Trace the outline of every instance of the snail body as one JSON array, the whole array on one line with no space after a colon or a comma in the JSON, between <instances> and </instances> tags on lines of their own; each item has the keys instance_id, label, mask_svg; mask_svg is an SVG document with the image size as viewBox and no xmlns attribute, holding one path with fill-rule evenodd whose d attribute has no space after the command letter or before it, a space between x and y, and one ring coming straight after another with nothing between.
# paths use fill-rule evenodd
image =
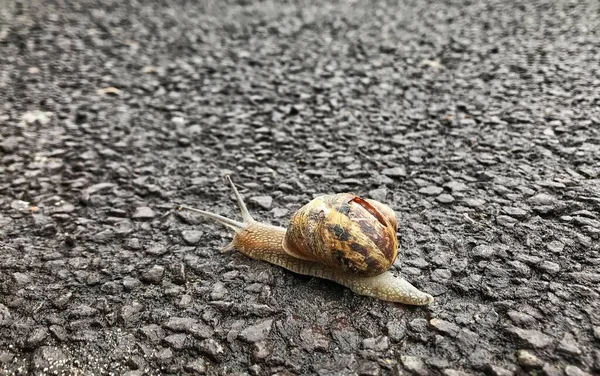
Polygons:
<instances>
[{"instance_id":1,"label":"snail body","mask_svg":"<svg viewBox=\"0 0 600 376\"><path fill-rule=\"evenodd\" d=\"M235 194L244 222L239 222L213 213L184 206L179 208L197 212L230 228L235 231L234 238L222 251L228 251L234 249L251 258L271 263L296 273L331 280L347 287L357 294L388 301L414 305L427 305L434 301L432 296L417 289L401 277L396 277L388 270L396 259L398 250L396 234L397 224L395 214L391 208L374 200L365 199L350 193L344 193L317 197L294 213L287 228L280 227L258 222L251 217L239 193L229 177L227 178Z\"/></svg>"}]
</instances>

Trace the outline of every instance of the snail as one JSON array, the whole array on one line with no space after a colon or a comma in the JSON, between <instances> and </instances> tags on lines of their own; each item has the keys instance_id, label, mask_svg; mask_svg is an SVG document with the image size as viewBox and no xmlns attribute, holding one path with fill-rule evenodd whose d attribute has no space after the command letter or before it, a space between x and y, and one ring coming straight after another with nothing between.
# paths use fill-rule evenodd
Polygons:
<instances>
[{"instance_id":1,"label":"snail","mask_svg":"<svg viewBox=\"0 0 600 376\"><path fill-rule=\"evenodd\" d=\"M296 273L331 280L345 286L357 294L388 301L412 305L426 305L433 302L432 296L419 290L401 277L396 277L388 270L394 262L398 253L396 215L391 208L375 200L365 199L351 193L342 193L317 197L294 213L287 228L280 227L258 222L252 218L241 196L229 176L226 177L235 195L243 220L239 222L213 213L185 206L179 206L179 210L190 210L215 221L235 231L234 239L221 250L225 252L235 249L250 258L269 262Z\"/></svg>"}]
</instances>

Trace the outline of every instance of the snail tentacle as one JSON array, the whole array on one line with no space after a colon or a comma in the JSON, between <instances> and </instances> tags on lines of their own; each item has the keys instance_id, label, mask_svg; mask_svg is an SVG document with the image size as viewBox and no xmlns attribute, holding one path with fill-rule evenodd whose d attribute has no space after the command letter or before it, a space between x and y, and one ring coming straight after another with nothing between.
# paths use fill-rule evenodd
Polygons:
<instances>
[{"instance_id":1,"label":"snail tentacle","mask_svg":"<svg viewBox=\"0 0 600 376\"><path fill-rule=\"evenodd\" d=\"M237 204L241 212L243 222L239 222L214 213L182 205L178 205L178 210L184 209L198 213L205 217L213 220L235 231L236 233L240 231L249 224L256 222L250 214L240 194L229 176L227 174L226 178L234 192ZM234 245L231 243L222 249L222 252L226 252L233 249Z\"/></svg>"},{"instance_id":2,"label":"snail tentacle","mask_svg":"<svg viewBox=\"0 0 600 376\"><path fill-rule=\"evenodd\" d=\"M227 253L233 251L235 248L236 247L234 241L231 241L225 246L220 249L220 252L223 253Z\"/></svg>"},{"instance_id":3,"label":"snail tentacle","mask_svg":"<svg viewBox=\"0 0 600 376\"><path fill-rule=\"evenodd\" d=\"M247 225L248 224L256 222L252 217L249 212L240 194L231 179L229 175L227 175L226 178L228 181L233 191L236 198L237 204L241 212L243 223Z\"/></svg>"},{"instance_id":4,"label":"snail tentacle","mask_svg":"<svg viewBox=\"0 0 600 376\"><path fill-rule=\"evenodd\" d=\"M240 231L241 229L245 227L244 223L233 220L217 214L202 210L182 205L178 205L178 210L183 210L183 209L195 212L200 214L205 217L213 220L223 225L228 227L236 232Z\"/></svg>"}]
</instances>

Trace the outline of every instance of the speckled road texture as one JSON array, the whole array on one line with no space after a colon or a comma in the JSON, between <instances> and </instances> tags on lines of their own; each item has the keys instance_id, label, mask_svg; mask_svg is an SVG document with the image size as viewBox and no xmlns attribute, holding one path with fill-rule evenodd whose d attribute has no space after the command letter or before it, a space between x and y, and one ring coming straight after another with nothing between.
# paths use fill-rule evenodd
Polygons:
<instances>
[{"instance_id":1,"label":"speckled road texture","mask_svg":"<svg viewBox=\"0 0 600 376\"><path fill-rule=\"evenodd\" d=\"M596 1L413 0L389 1L122 1L2 0L0 12L0 374L62 374L357 375L600 375L600 4ZM387 203L398 213L400 255L392 270L436 298L429 307L405 307L362 297L335 283L298 275L236 253L222 254L218 251L232 239L228 230L191 213L172 210L181 203L240 219L224 175L231 174L257 219L284 226L293 212L318 194L349 191Z\"/></svg>"}]
</instances>

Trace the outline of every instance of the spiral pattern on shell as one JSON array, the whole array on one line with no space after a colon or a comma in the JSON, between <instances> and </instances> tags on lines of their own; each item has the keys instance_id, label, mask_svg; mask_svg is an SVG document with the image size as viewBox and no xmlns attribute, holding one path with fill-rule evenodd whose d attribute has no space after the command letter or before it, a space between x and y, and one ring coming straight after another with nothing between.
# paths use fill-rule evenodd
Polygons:
<instances>
[{"instance_id":1,"label":"spiral pattern on shell","mask_svg":"<svg viewBox=\"0 0 600 376\"><path fill-rule=\"evenodd\" d=\"M287 253L298 258L322 263L341 271L364 277L379 275L389 269L397 257L398 245L396 236L397 226L396 215L391 208L375 200L365 199L350 193L343 193L317 197L301 208L294 214L287 229L284 242L284 248Z\"/></svg>"}]
</instances>

